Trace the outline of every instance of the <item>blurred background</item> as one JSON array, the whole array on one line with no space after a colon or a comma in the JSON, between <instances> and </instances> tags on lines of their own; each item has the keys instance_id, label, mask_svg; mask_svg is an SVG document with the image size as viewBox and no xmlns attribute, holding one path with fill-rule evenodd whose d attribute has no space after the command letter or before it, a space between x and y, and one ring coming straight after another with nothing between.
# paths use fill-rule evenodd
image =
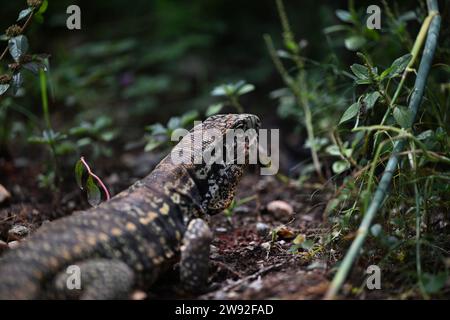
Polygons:
<instances>
[{"instance_id":1,"label":"blurred background","mask_svg":"<svg viewBox=\"0 0 450 320\"><path fill-rule=\"evenodd\" d=\"M55 147L62 167L71 166L82 153L93 160L101 157L115 160L126 151L135 150L156 152L170 146L164 138L157 137L162 131L188 125L193 119L202 119L213 113L242 111L254 113L261 117L264 127L281 128L281 166L284 173L293 177L308 172L309 152L306 137L303 112L272 62L263 34L270 35L289 73L296 74L296 68L283 46L283 32L275 1L211 1L201 0L192 2L163 0L126 2L117 1L49 1L45 11L34 18L27 31L31 52L49 54L49 111L53 130L59 140ZM328 136L343 112L361 92L355 85L349 66L360 61L355 52L370 53L371 59L382 68L388 67L393 60L409 51L427 9L423 2L377 2L383 11L382 30L370 30L365 27L366 7L374 1L321 1L286 1L285 5L291 28L305 61L307 91L319 151L331 143ZM39 80L31 72L23 72L23 85L15 97L2 97L0 118L2 122L1 140L2 154L7 158L16 159L27 150L36 154L36 159L48 160L49 155L27 142L42 143L42 113ZM0 31L6 29L25 6L25 0L1 3ZM81 7L81 30L66 29L67 6L75 3ZM246 88L238 96L239 110L232 104L220 86L226 84ZM447 37L444 29L437 60L443 61L448 55ZM448 9L442 5L444 17Z\"/></svg>"}]
</instances>

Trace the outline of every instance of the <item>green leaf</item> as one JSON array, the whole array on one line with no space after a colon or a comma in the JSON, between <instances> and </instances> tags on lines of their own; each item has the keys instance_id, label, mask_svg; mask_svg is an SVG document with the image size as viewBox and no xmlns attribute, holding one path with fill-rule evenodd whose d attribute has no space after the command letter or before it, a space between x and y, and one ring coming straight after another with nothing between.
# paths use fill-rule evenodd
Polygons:
<instances>
[{"instance_id":1,"label":"green leaf","mask_svg":"<svg viewBox=\"0 0 450 320\"><path fill-rule=\"evenodd\" d=\"M308 250L308 251L312 249L314 245L314 242L311 240L307 240L303 241L300 245L304 250Z\"/></svg>"},{"instance_id":2,"label":"green leaf","mask_svg":"<svg viewBox=\"0 0 450 320\"><path fill-rule=\"evenodd\" d=\"M152 135L156 135L167 134L168 129L161 124L159 123L155 123L157 124L153 124L146 127L146 130Z\"/></svg>"},{"instance_id":3,"label":"green leaf","mask_svg":"<svg viewBox=\"0 0 450 320\"><path fill-rule=\"evenodd\" d=\"M181 124L181 119L178 117L173 117L171 118L170 118L167 124L167 128L171 130L176 130L174 129L180 128Z\"/></svg>"},{"instance_id":4,"label":"green leaf","mask_svg":"<svg viewBox=\"0 0 450 320\"><path fill-rule=\"evenodd\" d=\"M33 10L33 8L28 8L23 10L19 13L19 15L17 21L19 21L23 19L31 14Z\"/></svg>"},{"instance_id":5,"label":"green leaf","mask_svg":"<svg viewBox=\"0 0 450 320\"><path fill-rule=\"evenodd\" d=\"M92 176L89 176L87 180L86 186L87 190L87 198L90 205L95 207L99 205L101 201L101 194L100 190L93 180Z\"/></svg>"},{"instance_id":6,"label":"green leaf","mask_svg":"<svg viewBox=\"0 0 450 320\"><path fill-rule=\"evenodd\" d=\"M412 55L409 53L405 55L396 59L392 64L391 66L393 67L393 74L395 75L399 74L404 71L407 66L412 58Z\"/></svg>"},{"instance_id":7,"label":"green leaf","mask_svg":"<svg viewBox=\"0 0 450 320\"><path fill-rule=\"evenodd\" d=\"M352 16L349 11L339 9L335 11L336 15L341 21L346 22L352 22Z\"/></svg>"},{"instance_id":8,"label":"green leaf","mask_svg":"<svg viewBox=\"0 0 450 320\"><path fill-rule=\"evenodd\" d=\"M38 12L36 13L41 14L42 14L46 12L48 7L48 0L44 0L40 7L39 8Z\"/></svg>"},{"instance_id":9,"label":"green leaf","mask_svg":"<svg viewBox=\"0 0 450 320\"><path fill-rule=\"evenodd\" d=\"M0 96L6 93L10 86L10 84L0 84Z\"/></svg>"},{"instance_id":10,"label":"green leaf","mask_svg":"<svg viewBox=\"0 0 450 320\"><path fill-rule=\"evenodd\" d=\"M26 53L28 49L28 42L27 38L23 35L20 35L10 39L8 43L9 51L11 55L16 62L19 62L20 57Z\"/></svg>"},{"instance_id":11,"label":"green leaf","mask_svg":"<svg viewBox=\"0 0 450 320\"><path fill-rule=\"evenodd\" d=\"M155 139L149 139L145 147L145 152L149 152L152 151L157 148L164 143L162 142L164 141L160 141Z\"/></svg>"},{"instance_id":12,"label":"green leaf","mask_svg":"<svg viewBox=\"0 0 450 320\"><path fill-rule=\"evenodd\" d=\"M44 19L43 15L46 11L48 7L48 0L44 0L44 1L37 12L36 13L34 17L37 22L42 23Z\"/></svg>"},{"instance_id":13,"label":"green leaf","mask_svg":"<svg viewBox=\"0 0 450 320\"><path fill-rule=\"evenodd\" d=\"M325 151L330 155L335 156L341 156L341 153L338 146L336 145L331 145L327 147L326 147Z\"/></svg>"},{"instance_id":14,"label":"green leaf","mask_svg":"<svg viewBox=\"0 0 450 320\"><path fill-rule=\"evenodd\" d=\"M359 64L353 64L350 68L355 75L358 79L366 80L369 79L369 70L366 66Z\"/></svg>"},{"instance_id":15,"label":"green leaf","mask_svg":"<svg viewBox=\"0 0 450 320\"><path fill-rule=\"evenodd\" d=\"M116 134L116 132L114 131L108 131L101 133L101 135L100 136L102 140L107 142L111 141L115 138Z\"/></svg>"},{"instance_id":16,"label":"green leaf","mask_svg":"<svg viewBox=\"0 0 450 320\"><path fill-rule=\"evenodd\" d=\"M246 84L244 85L239 89L237 93L238 95L242 95L252 91L255 89L255 86L251 84Z\"/></svg>"},{"instance_id":17,"label":"green leaf","mask_svg":"<svg viewBox=\"0 0 450 320\"><path fill-rule=\"evenodd\" d=\"M413 120L413 116L411 110L410 111L407 107L401 106L396 106L393 112L393 115L397 123L403 128L409 128L412 124Z\"/></svg>"},{"instance_id":18,"label":"green leaf","mask_svg":"<svg viewBox=\"0 0 450 320\"><path fill-rule=\"evenodd\" d=\"M228 94L226 89L224 85L222 85L217 87L216 87L212 90L211 95L214 96L227 96Z\"/></svg>"},{"instance_id":19,"label":"green leaf","mask_svg":"<svg viewBox=\"0 0 450 320\"><path fill-rule=\"evenodd\" d=\"M418 134L416 138L419 140L425 140L429 138L433 137L434 133L432 130L427 130L423 132L422 131L419 135Z\"/></svg>"},{"instance_id":20,"label":"green leaf","mask_svg":"<svg viewBox=\"0 0 450 320\"><path fill-rule=\"evenodd\" d=\"M350 168L350 165L348 161L344 160L338 160L340 161L335 161L332 166L332 169L335 174L339 174Z\"/></svg>"},{"instance_id":21,"label":"green leaf","mask_svg":"<svg viewBox=\"0 0 450 320\"><path fill-rule=\"evenodd\" d=\"M223 103L218 103L209 106L206 112L206 116L208 117L216 114L220 112L223 107Z\"/></svg>"},{"instance_id":22,"label":"green leaf","mask_svg":"<svg viewBox=\"0 0 450 320\"><path fill-rule=\"evenodd\" d=\"M447 280L447 275L444 271L435 275L427 273L424 273L422 277L423 285L424 283L424 288L426 292L431 294L437 292L443 288Z\"/></svg>"},{"instance_id":23,"label":"green leaf","mask_svg":"<svg viewBox=\"0 0 450 320\"><path fill-rule=\"evenodd\" d=\"M184 127L189 125L195 121L197 119L198 119L199 114L198 111L194 110L192 110L182 115L181 120L181 125Z\"/></svg>"},{"instance_id":24,"label":"green leaf","mask_svg":"<svg viewBox=\"0 0 450 320\"><path fill-rule=\"evenodd\" d=\"M360 36L352 36L345 39L345 46L348 50L355 51L356 51L365 45L366 41L365 38L364 38Z\"/></svg>"},{"instance_id":25,"label":"green leaf","mask_svg":"<svg viewBox=\"0 0 450 320\"><path fill-rule=\"evenodd\" d=\"M335 25L328 27L324 29L323 30L324 34L328 34L336 32L349 30L349 27L345 25Z\"/></svg>"},{"instance_id":26,"label":"green leaf","mask_svg":"<svg viewBox=\"0 0 450 320\"><path fill-rule=\"evenodd\" d=\"M367 109L372 109L378 99L381 95L378 91L368 93L364 99L364 103L365 103Z\"/></svg>"},{"instance_id":27,"label":"green leaf","mask_svg":"<svg viewBox=\"0 0 450 320\"><path fill-rule=\"evenodd\" d=\"M12 91L13 95L16 95L17 91L22 87L23 81L22 73L20 72L18 72L13 75L11 82Z\"/></svg>"},{"instance_id":28,"label":"green leaf","mask_svg":"<svg viewBox=\"0 0 450 320\"><path fill-rule=\"evenodd\" d=\"M374 237L378 237L383 233L383 229L381 225L379 224L374 224L370 229L371 233Z\"/></svg>"},{"instance_id":29,"label":"green leaf","mask_svg":"<svg viewBox=\"0 0 450 320\"><path fill-rule=\"evenodd\" d=\"M83 173L85 169L85 168L81 160L78 160L75 166L75 176L77 184L79 187L79 188L83 190L82 179Z\"/></svg>"},{"instance_id":30,"label":"green leaf","mask_svg":"<svg viewBox=\"0 0 450 320\"><path fill-rule=\"evenodd\" d=\"M387 77L390 78L397 76L403 72L409 63L412 57L413 56L409 53L405 55L396 59L388 69L384 70L382 74L380 75L380 79L382 80Z\"/></svg>"},{"instance_id":31,"label":"green leaf","mask_svg":"<svg viewBox=\"0 0 450 320\"><path fill-rule=\"evenodd\" d=\"M339 122L339 124L343 123L353 118L358 114L360 108L360 104L361 103L357 102L353 104L344 112Z\"/></svg>"},{"instance_id":32,"label":"green leaf","mask_svg":"<svg viewBox=\"0 0 450 320\"><path fill-rule=\"evenodd\" d=\"M28 70L32 72L33 74L38 75L40 69L44 69L46 68L44 64L37 62L31 62L24 64L23 67Z\"/></svg>"}]
</instances>

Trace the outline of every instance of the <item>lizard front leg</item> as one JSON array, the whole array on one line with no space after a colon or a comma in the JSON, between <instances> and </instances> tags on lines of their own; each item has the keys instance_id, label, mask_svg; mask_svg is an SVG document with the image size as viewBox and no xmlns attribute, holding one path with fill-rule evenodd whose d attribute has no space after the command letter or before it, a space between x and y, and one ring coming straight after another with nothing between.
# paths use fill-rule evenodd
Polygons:
<instances>
[{"instance_id":1,"label":"lizard front leg","mask_svg":"<svg viewBox=\"0 0 450 320\"><path fill-rule=\"evenodd\" d=\"M187 230L184 235L181 249L180 272L180 278L183 289L192 293L198 293L204 291L207 285L209 272L209 261L210 245L212 241L212 233L209 227L205 221L201 219L193 219L189 224Z\"/></svg>"}]
</instances>

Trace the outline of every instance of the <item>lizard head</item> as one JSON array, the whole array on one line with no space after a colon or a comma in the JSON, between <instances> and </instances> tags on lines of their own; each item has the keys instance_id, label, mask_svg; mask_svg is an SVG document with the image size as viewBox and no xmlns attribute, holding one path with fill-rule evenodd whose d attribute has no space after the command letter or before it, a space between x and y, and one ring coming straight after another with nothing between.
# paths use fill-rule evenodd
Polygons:
<instances>
[{"instance_id":1,"label":"lizard head","mask_svg":"<svg viewBox=\"0 0 450 320\"><path fill-rule=\"evenodd\" d=\"M172 155L177 155L184 159L183 164L194 182L199 193L200 205L204 212L211 215L221 212L230 205L234 197L237 185L243 173L244 167L250 163L256 163L258 130L261 122L257 116L250 114L225 114L210 117L200 124L195 126L180 142L172 151Z\"/></svg>"}]
</instances>

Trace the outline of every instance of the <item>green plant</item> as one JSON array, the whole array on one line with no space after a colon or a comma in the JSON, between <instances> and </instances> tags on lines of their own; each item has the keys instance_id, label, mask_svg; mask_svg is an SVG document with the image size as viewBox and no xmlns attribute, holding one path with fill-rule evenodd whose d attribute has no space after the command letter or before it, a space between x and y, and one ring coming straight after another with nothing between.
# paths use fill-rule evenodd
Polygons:
<instances>
[{"instance_id":1,"label":"green plant","mask_svg":"<svg viewBox=\"0 0 450 320\"><path fill-rule=\"evenodd\" d=\"M112 150L108 143L112 142L118 135L118 130L113 127L113 121L111 117L107 116L100 116L92 122L82 120L80 124L69 129L69 133L70 137L75 139L74 145L66 146L70 151L81 150L88 148L90 148L90 153L94 159L103 156L110 157L112 154Z\"/></svg>"},{"instance_id":2,"label":"green plant","mask_svg":"<svg viewBox=\"0 0 450 320\"><path fill-rule=\"evenodd\" d=\"M160 123L153 124L146 127L146 131L149 133L145 136L146 142L145 151L149 152L159 147L167 146L168 147L179 141L172 141L171 138L174 131L181 128L185 128L191 125L198 117L198 112L194 110L188 112L184 114L180 117L171 117L165 126Z\"/></svg>"},{"instance_id":3,"label":"green plant","mask_svg":"<svg viewBox=\"0 0 450 320\"><path fill-rule=\"evenodd\" d=\"M307 145L311 150L311 154L315 171L319 178L323 180L321 165L318 155L318 150L319 146L314 134L313 121L310 99L308 93L308 85L306 79L305 62L301 54L302 45L296 41L288 21L282 0L276 0L277 7L283 29L283 41L284 47L287 52L282 52L281 55L289 57L293 62L297 71L296 76L291 76L283 64L270 36L265 34L264 39L271 57L276 68L286 85L292 93L298 106L302 108L304 118L303 122L306 128L308 138Z\"/></svg>"},{"instance_id":4,"label":"green plant","mask_svg":"<svg viewBox=\"0 0 450 320\"><path fill-rule=\"evenodd\" d=\"M83 184L83 175L87 172L87 177L85 185L86 186L87 196L88 201L91 206L98 206L101 201L101 193L100 189L97 185L101 187L107 202L110 198L110 194L108 190L103 182L97 175L93 173L90 167L82 156L75 166L75 173L76 181L80 189L84 191Z\"/></svg>"},{"instance_id":5,"label":"green plant","mask_svg":"<svg viewBox=\"0 0 450 320\"><path fill-rule=\"evenodd\" d=\"M209 116L219 113L224 106L229 105L235 108L238 113L243 113L244 109L239 101L239 97L254 90L255 89L254 85L247 83L243 80L234 83L222 84L222 85L215 87L211 93L212 96L220 97L224 97L228 99L228 101L222 102L217 103L210 106L209 107L206 112L206 115Z\"/></svg>"},{"instance_id":6,"label":"green plant","mask_svg":"<svg viewBox=\"0 0 450 320\"><path fill-rule=\"evenodd\" d=\"M256 199L257 196L255 195L247 197L237 200L233 199L229 207L224 210L224 214L231 225L232 222L232 218L235 212L236 208L237 208Z\"/></svg>"},{"instance_id":7,"label":"green plant","mask_svg":"<svg viewBox=\"0 0 450 320\"><path fill-rule=\"evenodd\" d=\"M372 222L383 203L396 202L414 206L411 211L415 213L411 218L415 226L415 250L417 275L416 280L422 295L427 298L428 294L422 269L421 247L424 243L420 235L420 227L425 214L428 210L424 202L425 197L416 181L412 182L413 201L410 205L405 198L390 199L387 197L390 184L399 165L400 169L397 186L404 184L408 190L410 183L402 179L409 174L400 160L405 147L409 145L410 149L406 152L412 172L416 177L422 175L423 170L427 167L438 176L445 179L446 175L436 170L436 163L450 164L450 158L444 154L448 152L448 147L438 147L438 152L434 151L437 145L424 144L421 140L427 135L425 131L418 135L414 134L411 129L418 112L419 106L425 93L425 86L431 64L437 44L437 38L440 27L440 17L438 12L437 1L431 0L428 4L429 15L424 21L410 54L402 56L394 61L391 66L378 75L377 68L373 67L365 55L360 54L366 65L353 65L351 69L356 77L356 84L368 85L377 90L362 96L343 113L340 124L357 117L353 132L366 132L366 147L373 131L388 136L387 140L380 142L377 135L373 140L374 155L369 164L358 172L356 176L359 181L360 187L355 190L360 201L359 210L362 215L362 220L355 237L337 272L325 298L332 299L337 294L371 230L374 235L379 237L382 232L371 226ZM361 114L362 102L369 103L372 109L379 98L383 99L386 110L379 125L367 126L359 126L358 118ZM404 87L407 74L411 72L412 67L424 42L425 48L407 109L396 104ZM396 222L392 216L390 223L395 223L403 224L398 229L398 235L404 237L408 236L404 233L409 221L406 215ZM389 81L401 75L401 79L391 99L388 89ZM376 169L383 161L384 156L389 158L380 180L376 179ZM394 247L402 244L397 240L393 240ZM357 199L352 206L353 210L357 207ZM378 181L378 185L373 194L374 184ZM393 124L387 127L384 123ZM439 126L438 131L444 131ZM422 169L418 171L419 163ZM435 184L432 188L439 187ZM428 181L428 185L433 182Z\"/></svg>"}]
</instances>

